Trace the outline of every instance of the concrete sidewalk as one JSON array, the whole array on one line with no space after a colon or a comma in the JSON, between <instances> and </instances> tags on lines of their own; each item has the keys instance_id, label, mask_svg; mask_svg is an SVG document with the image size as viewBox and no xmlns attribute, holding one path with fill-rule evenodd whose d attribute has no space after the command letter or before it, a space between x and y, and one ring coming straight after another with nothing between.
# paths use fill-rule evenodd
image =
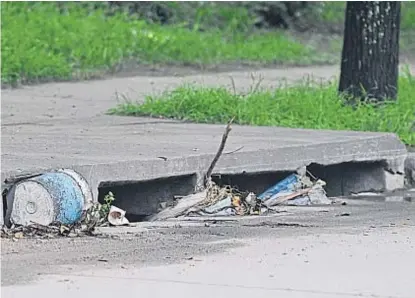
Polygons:
<instances>
[{"instance_id":1,"label":"concrete sidewalk","mask_svg":"<svg viewBox=\"0 0 415 298\"><path fill-rule=\"evenodd\" d=\"M179 175L199 174L206 169L218 147L224 126L187 124L166 120L109 116L103 114L118 103L116 93L125 94L132 99L143 100L144 96L173 88L185 82L191 82L212 86L231 85L230 77L234 78L238 91L252 85L251 72L231 72L183 77L141 77L121 78L84 82L47 84L12 90L2 90L2 165L1 169L2 179L20 173L60 167L70 167L79 171L87 178L96 195L100 182L144 180ZM402 171L406 152L404 145L393 134L348 132L318 131L264 127L234 126L225 150L232 151L242 147L238 152L223 156L216 169L220 173L237 173L293 170L298 167L313 162L325 165L356 161L390 161L389 167L396 171ZM278 86L283 79L292 82L306 76L328 79L337 75L338 67L327 66L310 68L297 68L255 71L255 75L264 77L263 87Z\"/></svg>"}]
</instances>

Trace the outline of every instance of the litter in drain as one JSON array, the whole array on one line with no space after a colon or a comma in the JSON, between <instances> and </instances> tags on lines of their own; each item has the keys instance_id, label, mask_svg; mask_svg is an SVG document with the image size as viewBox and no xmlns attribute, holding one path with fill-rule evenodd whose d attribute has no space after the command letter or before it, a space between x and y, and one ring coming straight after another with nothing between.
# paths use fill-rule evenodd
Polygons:
<instances>
[{"instance_id":1,"label":"litter in drain","mask_svg":"<svg viewBox=\"0 0 415 298\"><path fill-rule=\"evenodd\" d=\"M185 216L236 216L259 215L277 211L278 206L285 205L295 206L316 205L325 205L332 204L334 201L328 198L324 189L325 182L319 179L314 179L314 181L305 174L296 173L289 176L269 188L257 196L255 193L247 191L241 191L230 186L220 187L211 180L206 189L200 192L181 198L175 206L168 207L147 219L151 221L163 220ZM302 168L299 172L306 172Z\"/></svg>"}]
</instances>

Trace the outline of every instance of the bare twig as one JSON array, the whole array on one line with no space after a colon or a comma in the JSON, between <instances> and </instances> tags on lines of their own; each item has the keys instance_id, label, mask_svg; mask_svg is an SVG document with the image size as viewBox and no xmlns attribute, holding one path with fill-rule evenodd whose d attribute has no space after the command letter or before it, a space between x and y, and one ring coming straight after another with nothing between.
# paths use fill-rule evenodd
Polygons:
<instances>
[{"instance_id":1,"label":"bare twig","mask_svg":"<svg viewBox=\"0 0 415 298\"><path fill-rule=\"evenodd\" d=\"M234 79L231 75L230 77L232 85L233 93L235 96L237 94L236 89L236 87Z\"/></svg>"},{"instance_id":2,"label":"bare twig","mask_svg":"<svg viewBox=\"0 0 415 298\"><path fill-rule=\"evenodd\" d=\"M225 155L226 155L235 153L239 151L245 147L243 146L240 147L232 151L226 152L222 154Z\"/></svg>"},{"instance_id":3,"label":"bare twig","mask_svg":"<svg viewBox=\"0 0 415 298\"><path fill-rule=\"evenodd\" d=\"M257 92L264 79L262 75L259 75L259 79L256 83L253 89L251 85L251 88L250 94L253 94ZM255 79L253 75L252 73L253 83L255 83Z\"/></svg>"},{"instance_id":4,"label":"bare twig","mask_svg":"<svg viewBox=\"0 0 415 298\"><path fill-rule=\"evenodd\" d=\"M206 188L210 179L212 173L215 166L223 152L229 133L231 130L231 125L234 120L234 116L228 123L223 134L221 142L217 152L210 165L208 169L204 178L204 187Z\"/></svg>"},{"instance_id":5,"label":"bare twig","mask_svg":"<svg viewBox=\"0 0 415 298\"><path fill-rule=\"evenodd\" d=\"M152 215L147 218L148 221L155 221L164 220L170 218L174 218L179 216L185 213L188 209L201 203L206 199L207 191L206 189L201 192L189 195L182 198L178 201L177 205L170 207L168 207L160 212L156 214Z\"/></svg>"},{"instance_id":6,"label":"bare twig","mask_svg":"<svg viewBox=\"0 0 415 298\"><path fill-rule=\"evenodd\" d=\"M43 174L43 172L36 172L34 173L27 173L13 176L13 177L6 178L4 182L6 184L15 184L23 180L33 178L39 176Z\"/></svg>"},{"instance_id":7,"label":"bare twig","mask_svg":"<svg viewBox=\"0 0 415 298\"><path fill-rule=\"evenodd\" d=\"M317 177L314 176L310 171L306 170L306 173L310 175L312 179L317 180L318 180Z\"/></svg>"},{"instance_id":8,"label":"bare twig","mask_svg":"<svg viewBox=\"0 0 415 298\"><path fill-rule=\"evenodd\" d=\"M311 191L312 188L306 188L293 193L282 197L278 197L274 199L270 199L264 202L265 205L269 207L277 205L283 203L287 201L295 198L302 195L306 194Z\"/></svg>"}]
</instances>

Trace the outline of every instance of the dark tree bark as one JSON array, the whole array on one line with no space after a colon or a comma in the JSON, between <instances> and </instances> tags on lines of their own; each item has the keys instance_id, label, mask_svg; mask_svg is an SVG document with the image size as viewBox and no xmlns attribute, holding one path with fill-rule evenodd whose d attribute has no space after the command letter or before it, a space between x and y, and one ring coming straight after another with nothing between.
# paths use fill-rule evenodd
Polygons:
<instances>
[{"instance_id":1,"label":"dark tree bark","mask_svg":"<svg viewBox=\"0 0 415 298\"><path fill-rule=\"evenodd\" d=\"M366 99L377 101L382 101L386 99L396 99L397 93L398 75L399 53L400 16L401 6L400 2L386 1L359 1L353 2L347 1L346 11L343 48L342 53L341 70L339 88L339 92L344 93L363 100Z\"/></svg>"}]
</instances>

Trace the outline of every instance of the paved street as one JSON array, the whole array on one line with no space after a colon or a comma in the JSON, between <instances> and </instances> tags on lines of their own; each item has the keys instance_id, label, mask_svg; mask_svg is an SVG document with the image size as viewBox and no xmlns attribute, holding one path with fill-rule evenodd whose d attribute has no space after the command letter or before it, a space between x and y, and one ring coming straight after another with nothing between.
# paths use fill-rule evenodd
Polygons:
<instances>
[{"instance_id":1,"label":"paved street","mask_svg":"<svg viewBox=\"0 0 415 298\"><path fill-rule=\"evenodd\" d=\"M412 297L415 290L415 275L413 269L415 258L415 204L408 202L394 203L358 201L350 200L346 206L299 208L292 207L270 218L248 219L236 222L213 223L196 225L186 222L172 224L166 228L151 228L151 224L143 224L129 228L103 229L105 237L69 239L2 241L2 295L9 298L33 295L50 295L62 297L108 297L134 295L142 295L182 297L251 297L256 294L262 297L323 297Z\"/></svg>"}]
</instances>

